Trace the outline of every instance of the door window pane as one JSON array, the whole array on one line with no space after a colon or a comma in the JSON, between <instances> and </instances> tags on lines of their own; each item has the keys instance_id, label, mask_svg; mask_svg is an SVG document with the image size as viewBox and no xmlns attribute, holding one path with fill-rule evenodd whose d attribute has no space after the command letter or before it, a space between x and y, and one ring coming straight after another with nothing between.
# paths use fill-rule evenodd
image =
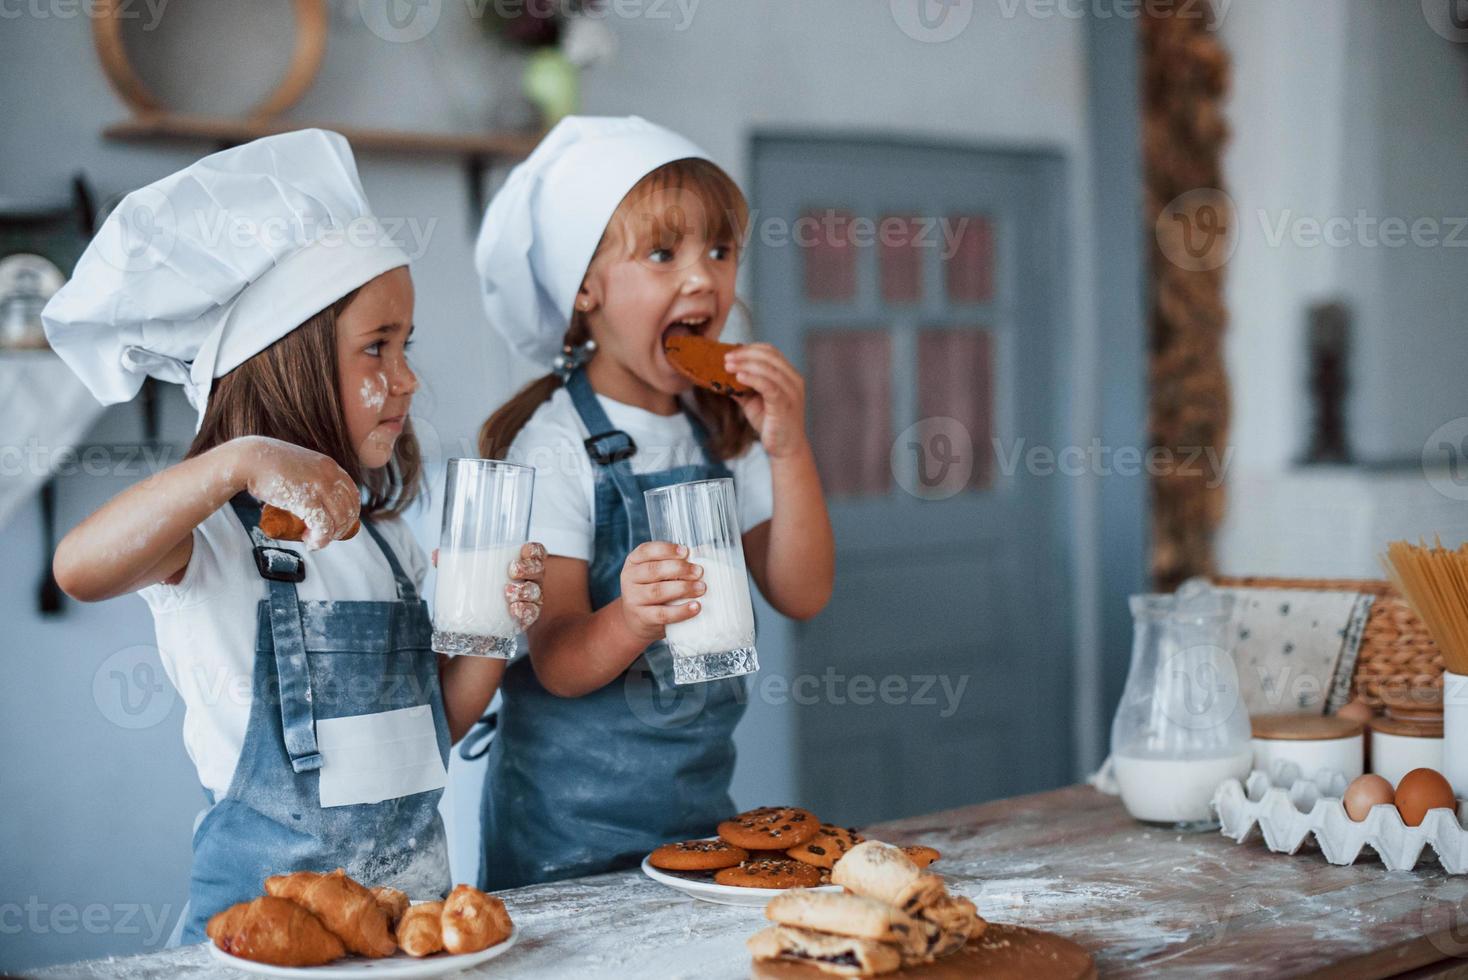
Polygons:
<instances>
[{"instance_id":1,"label":"door window pane","mask_svg":"<svg viewBox=\"0 0 1468 980\"><path fill-rule=\"evenodd\" d=\"M849 230L852 216L850 212L832 209L806 211L799 221L793 240L804 256L804 286L806 299L815 302L839 302L852 300L856 293L856 253L850 241Z\"/></svg>"},{"instance_id":2,"label":"door window pane","mask_svg":"<svg viewBox=\"0 0 1468 980\"><path fill-rule=\"evenodd\" d=\"M988 302L993 298L994 280L994 248L992 223L987 215L949 215L944 239L946 291L949 299L956 302ZM957 240L953 246L946 244L956 234Z\"/></svg>"},{"instance_id":3,"label":"door window pane","mask_svg":"<svg viewBox=\"0 0 1468 980\"><path fill-rule=\"evenodd\" d=\"M891 342L888 333L878 330L825 330L806 333L809 420L813 446L825 492L835 495L882 495L889 492L892 478L889 456L893 439L891 419Z\"/></svg>"},{"instance_id":4,"label":"door window pane","mask_svg":"<svg viewBox=\"0 0 1468 980\"><path fill-rule=\"evenodd\" d=\"M993 375L992 334L982 329L929 329L921 332L918 339L918 373L919 411L922 418L954 418L968 430L973 454L973 470L969 485L973 489L986 489L991 486L993 477ZM968 446L957 446L957 452L970 451Z\"/></svg>"},{"instance_id":5,"label":"door window pane","mask_svg":"<svg viewBox=\"0 0 1468 980\"><path fill-rule=\"evenodd\" d=\"M916 217L889 215L883 217L878 224L881 296L885 303L911 303L920 301L922 296L923 249L918 246L921 241L919 221Z\"/></svg>"}]
</instances>

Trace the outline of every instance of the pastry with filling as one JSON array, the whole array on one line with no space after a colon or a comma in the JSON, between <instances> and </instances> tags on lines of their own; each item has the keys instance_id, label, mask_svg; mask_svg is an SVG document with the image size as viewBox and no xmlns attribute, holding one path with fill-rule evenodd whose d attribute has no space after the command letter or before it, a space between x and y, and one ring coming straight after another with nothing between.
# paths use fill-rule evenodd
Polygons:
<instances>
[{"instance_id":1,"label":"pastry with filling","mask_svg":"<svg viewBox=\"0 0 1468 980\"><path fill-rule=\"evenodd\" d=\"M924 957L933 946L938 932L937 927L877 900L852 894L793 889L772 899L766 906L765 917L777 924L806 930L886 943L900 947L905 956Z\"/></svg>"},{"instance_id":2,"label":"pastry with filling","mask_svg":"<svg viewBox=\"0 0 1468 980\"><path fill-rule=\"evenodd\" d=\"M767 960L778 959L809 964L829 973L844 976L870 976L890 973L901 967L901 956L895 947L874 940L831 935L783 925L774 925L762 930L747 940L747 946L754 959Z\"/></svg>"},{"instance_id":3,"label":"pastry with filling","mask_svg":"<svg viewBox=\"0 0 1468 980\"><path fill-rule=\"evenodd\" d=\"M856 845L840 859L832 869L832 882L850 891L897 907L910 914L915 914L948 894L941 878L918 868L902 849L882 842L869 840Z\"/></svg>"}]
</instances>

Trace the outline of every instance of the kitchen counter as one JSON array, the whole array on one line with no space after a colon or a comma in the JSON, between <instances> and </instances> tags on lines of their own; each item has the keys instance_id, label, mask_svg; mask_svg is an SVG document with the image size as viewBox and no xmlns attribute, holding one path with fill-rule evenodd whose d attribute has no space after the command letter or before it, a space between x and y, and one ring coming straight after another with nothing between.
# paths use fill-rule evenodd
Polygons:
<instances>
[{"instance_id":1,"label":"kitchen counter","mask_svg":"<svg viewBox=\"0 0 1468 980\"><path fill-rule=\"evenodd\" d=\"M1104 977L1180 976L1281 977L1321 973L1336 977L1382 977L1419 969L1413 976L1436 976L1468 968L1468 876L1449 877L1430 856L1413 872L1388 872L1372 855L1347 868L1329 865L1311 844L1295 856L1271 854L1256 835L1240 846L1216 833L1184 835L1144 827L1128 818L1117 800L1083 786L881 824L868 835L897 843L928 842L944 852L937 866L954 890L973 897L985 918L1054 931L1089 949ZM503 892L522 936L514 950L461 976L534 978L687 977L732 980L749 976L744 940L764 923L759 910L697 903L652 882L635 870ZM193 946L138 956L81 962L39 971L38 977L143 980L241 976L213 961L205 947Z\"/></svg>"}]
</instances>

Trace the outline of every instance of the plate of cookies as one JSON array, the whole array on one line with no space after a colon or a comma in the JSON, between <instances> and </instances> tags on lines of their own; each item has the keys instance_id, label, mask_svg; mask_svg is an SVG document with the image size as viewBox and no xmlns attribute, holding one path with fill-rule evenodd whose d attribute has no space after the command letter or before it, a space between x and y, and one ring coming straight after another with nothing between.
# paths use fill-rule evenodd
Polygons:
<instances>
[{"instance_id":1,"label":"plate of cookies","mask_svg":"<svg viewBox=\"0 0 1468 980\"><path fill-rule=\"evenodd\" d=\"M368 889L338 869L328 874L306 871L267 877L264 895L233 906L213 916L206 926L212 957L244 973L283 978L430 978L453 974L503 954L514 945L518 933L501 900L462 883L443 901L411 902L406 894L394 888Z\"/></svg>"},{"instance_id":2,"label":"plate of cookies","mask_svg":"<svg viewBox=\"0 0 1468 980\"><path fill-rule=\"evenodd\" d=\"M831 883L831 870L842 856L865 839L857 830L820 821L813 813L798 807L764 807L742 812L718 824L718 836L664 844L645 857L641 868L649 878L698 900L730 905L765 907L774 892L795 888L840 892L840 886ZM934 848L914 847L909 852L911 859L925 867L940 856Z\"/></svg>"}]
</instances>

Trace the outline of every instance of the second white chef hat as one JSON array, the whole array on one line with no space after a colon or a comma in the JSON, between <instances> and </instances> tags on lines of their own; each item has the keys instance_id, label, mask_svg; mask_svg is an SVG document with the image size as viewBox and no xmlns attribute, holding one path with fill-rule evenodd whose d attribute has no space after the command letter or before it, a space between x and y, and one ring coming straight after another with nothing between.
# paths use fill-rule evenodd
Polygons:
<instances>
[{"instance_id":1,"label":"second white chef hat","mask_svg":"<svg viewBox=\"0 0 1468 980\"><path fill-rule=\"evenodd\" d=\"M578 290L604 230L624 197L643 177L667 163L689 158L710 159L701 148L678 134L639 117L600 117L570 116L557 123L526 160L513 169L485 212L475 252L485 308L491 323L518 352L547 367L561 348Z\"/></svg>"}]
</instances>

